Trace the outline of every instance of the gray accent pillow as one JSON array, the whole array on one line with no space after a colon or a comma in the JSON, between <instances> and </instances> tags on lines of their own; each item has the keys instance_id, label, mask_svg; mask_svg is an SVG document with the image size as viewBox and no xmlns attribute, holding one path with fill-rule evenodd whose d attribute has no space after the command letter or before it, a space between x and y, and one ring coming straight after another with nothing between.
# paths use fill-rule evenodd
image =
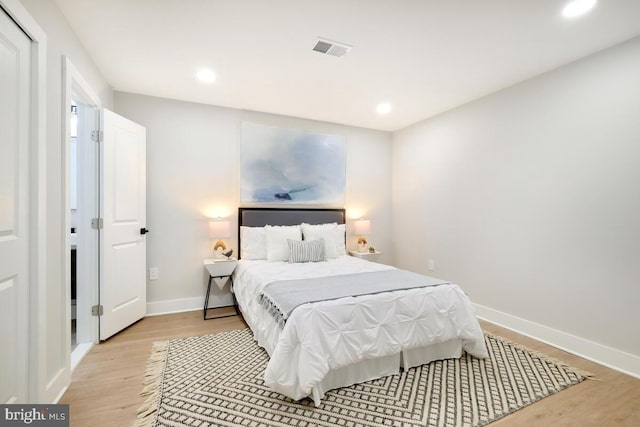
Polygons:
<instances>
[{"instance_id":1,"label":"gray accent pillow","mask_svg":"<svg viewBox=\"0 0 640 427\"><path fill-rule=\"evenodd\" d=\"M289 256L288 261L291 263L320 262L326 260L325 251L325 244L324 239L302 241L287 239L289 250Z\"/></svg>"}]
</instances>

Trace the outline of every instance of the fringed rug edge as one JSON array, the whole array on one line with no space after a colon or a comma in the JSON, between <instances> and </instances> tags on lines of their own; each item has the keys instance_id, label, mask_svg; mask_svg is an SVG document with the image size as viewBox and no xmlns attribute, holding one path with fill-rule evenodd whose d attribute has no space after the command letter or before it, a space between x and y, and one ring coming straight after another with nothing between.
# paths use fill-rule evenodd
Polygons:
<instances>
[{"instance_id":1,"label":"fringed rug edge","mask_svg":"<svg viewBox=\"0 0 640 427\"><path fill-rule=\"evenodd\" d=\"M162 393L162 382L164 370L166 366L166 360L168 356L169 341L154 342L151 350L151 354L148 360L143 382L143 388L139 395L148 397L142 406L137 411L137 417L133 427L149 427L154 425Z\"/></svg>"}]
</instances>

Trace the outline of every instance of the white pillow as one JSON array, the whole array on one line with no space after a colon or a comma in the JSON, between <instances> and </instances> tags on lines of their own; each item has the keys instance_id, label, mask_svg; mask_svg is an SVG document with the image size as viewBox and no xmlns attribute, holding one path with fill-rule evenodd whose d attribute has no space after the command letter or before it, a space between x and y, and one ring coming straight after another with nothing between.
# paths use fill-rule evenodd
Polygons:
<instances>
[{"instance_id":1,"label":"white pillow","mask_svg":"<svg viewBox=\"0 0 640 427\"><path fill-rule=\"evenodd\" d=\"M337 231L338 223L331 223L316 225L311 225L303 222L301 225L302 232L305 240L316 240L323 239L325 246L325 258L334 258L338 257L336 240L337 236Z\"/></svg>"},{"instance_id":2,"label":"white pillow","mask_svg":"<svg viewBox=\"0 0 640 427\"><path fill-rule=\"evenodd\" d=\"M267 251L265 229L264 227L252 227L240 226L240 237L241 241L240 258L248 260L263 260L267 258Z\"/></svg>"},{"instance_id":3,"label":"white pillow","mask_svg":"<svg viewBox=\"0 0 640 427\"><path fill-rule=\"evenodd\" d=\"M300 226L271 226L267 225L265 227L267 254L267 260L271 262L276 261L288 261L289 257L289 249L287 239L294 240L302 240L302 236Z\"/></svg>"},{"instance_id":4,"label":"white pillow","mask_svg":"<svg viewBox=\"0 0 640 427\"><path fill-rule=\"evenodd\" d=\"M346 255L346 224L340 224L337 226L335 239L336 247L336 256L341 256Z\"/></svg>"}]
</instances>

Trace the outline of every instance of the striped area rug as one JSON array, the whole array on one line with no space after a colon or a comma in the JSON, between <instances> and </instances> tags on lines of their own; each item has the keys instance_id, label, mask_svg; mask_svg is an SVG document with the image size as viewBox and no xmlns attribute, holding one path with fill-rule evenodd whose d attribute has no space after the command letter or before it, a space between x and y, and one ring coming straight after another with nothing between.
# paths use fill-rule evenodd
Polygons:
<instances>
[{"instance_id":1,"label":"striped area rug","mask_svg":"<svg viewBox=\"0 0 640 427\"><path fill-rule=\"evenodd\" d=\"M150 397L140 410L136 426L351 426L482 426L585 379L589 375L494 335L485 335L490 358L482 360L464 354L461 358L434 362L388 377L327 392L319 409L309 400L293 401L271 390L264 385L262 378L268 359L266 352L255 343L249 330L245 329L212 335L173 340L155 344L148 365L143 394Z\"/></svg>"}]
</instances>

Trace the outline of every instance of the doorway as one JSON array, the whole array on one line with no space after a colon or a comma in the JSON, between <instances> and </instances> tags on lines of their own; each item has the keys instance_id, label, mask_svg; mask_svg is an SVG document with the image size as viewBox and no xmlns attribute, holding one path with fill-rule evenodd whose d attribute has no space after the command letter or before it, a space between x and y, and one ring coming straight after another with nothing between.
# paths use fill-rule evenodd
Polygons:
<instances>
[{"instance_id":1,"label":"doorway","mask_svg":"<svg viewBox=\"0 0 640 427\"><path fill-rule=\"evenodd\" d=\"M97 232L91 228L91 220L98 216L98 168L97 145L92 139L92 134L98 127L99 98L95 95L70 61L65 58L64 81L66 113L65 124L64 168L66 175L66 189L64 198L65 214L65 274L64 281L67 287L65 302L69 331L67 348L69 353L71 370L73 370L94 344L98 342L98 322L91 312L91 308L98 303L98 257L99 237Z\"/></svg>"},{"instance_id":2,"label":"doorway","mask_svg":"<svg viewBox=\"0 0 640 427\"><path fill-rule=\"evenodd\" d=\"M71 256L70 273L71 317L71 349L72 355L79 342L77 335L77 188L78 180L77 171L78 167L77 144L77 130L78 108L77 101L72 99L71 103L70 134L70 182L71 190L70 207L71 223L70 234Z\"/></svg>"},{"instance_id":3,"label":"doorway","mask_svg":"<svg viewBox=\"0 0 640 427\"><path fill-rule=\"evenodd\" d=\"M99 106L98 99L70 61L65 57L64 83L66 114L64 125L66 138L65 143L64 169L66 173L66 182L64 195L65 219L65 272L64 282L70 290L66 294L67 316L70 332L75 323L75 336L73 353L71 332L67 344L72 371L91 347L144 317L146 310L146 171L146 128ZM72 280L75 281L75 320L72 311ZM72 228L74 235L76 263L72 269ZM77 127L72 138L72 118Z\"/></svg>"},{"instance_id":4,"label":"doorway","mask_svg":"<svg viewBox=\"0 0 640 427\"><path fill-rule=\"evenodd\" d=\"M96 148L91 140L91 129L95 129L97 117L97 106L88 105L74 96L71 100L70 110L69 162L69 179L70 191L69 204L70 226L68 230L70 242L69 263L70 325L72 367L74 367L73 361L80 361L95 339L91 332L92 324L90 314L93 303L93 293L91 288L97 286L97 275L92 265L98 257L98 249L94 231L88 225L93 217L97 216L97 188L95 176L96 172L94 158Z\"/></svg>"}]
</instances>

